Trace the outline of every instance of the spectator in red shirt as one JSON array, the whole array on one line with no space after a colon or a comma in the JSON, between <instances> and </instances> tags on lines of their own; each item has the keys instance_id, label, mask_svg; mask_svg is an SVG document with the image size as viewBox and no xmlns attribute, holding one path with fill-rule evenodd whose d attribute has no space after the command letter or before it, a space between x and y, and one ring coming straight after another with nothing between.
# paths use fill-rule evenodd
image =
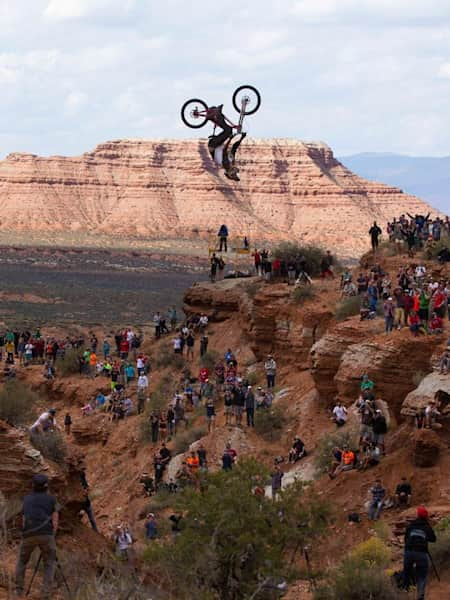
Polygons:
<instances>
[{"instance_id":1,"label":"spectator in red shirt","mask_svg":"<svg viewBox=\"0 0 450 600\"><path fill-rule=\"evenodd\" d=\"M431 321L430 322L430 333L435 334L439 334L443 333L443 319L434 312L433 312Z\"/></svg>"}]
</instances>

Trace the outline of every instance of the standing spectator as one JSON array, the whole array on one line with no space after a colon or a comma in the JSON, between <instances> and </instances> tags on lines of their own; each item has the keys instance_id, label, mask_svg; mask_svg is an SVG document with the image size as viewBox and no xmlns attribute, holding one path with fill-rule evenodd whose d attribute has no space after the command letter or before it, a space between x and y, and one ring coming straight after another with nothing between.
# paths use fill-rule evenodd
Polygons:
<instances>
[{"instance_id":1,"label":"standing spectator","mask_svg":"<svg viewBox=\"0 0 450 600\"><path fill-rule=\"evenodd\" d=\"M379 245L379 237L382 233L382 231L379 226L378 226L376 221L375 220L372 226L369 231L369 234L371 238L371 244L373 253L374 252L376 251Z\"/></svg>"},{"instance_id":2,"label":"standing spectator","mask_svg":"<svg viewBox=\"0 0 450 600\"><path fill-rule=\"evenodd\" d=\"M177 312L175 306L172 306L168 311L168 320L170 325L171 331L175 331L177 322Z\"/></svg>"},{"instance_id":3,"label":"standing spectator","mask_svg":"<svg viewBox=\"0 0 450 600\"><path fill-rule=\"evenodd\" d=\"M156 539L157 535L157 526L156 519L154 513L149 513L145 522L146 539L152 540Z\"/></svg>"},{"instance_id":4,"label":"standing spectator","mask_svg":"<svg viewBox=\"0 0 450 600\"><path fill-rule=\"evenodd\" d=\"M275 388L276 368L276 362L271 354L269 354L266 361L264 366L266 375L267 383L268 388Z\"/></svg>"},{"instance_id":5,"label":"standing spectator","mask_svg":"<svg viewBox=\"0 0 450 600\"><path fill-rule=\"evenodd\" d=\"M217 258L215 253L213 253L210 260L210 279L213 284L216 280L218 264L218 258Z\"/></svg>"},{"instance_id":6,"label":"standing spectator","mask_svg":"<svg viewBox=\"0 0 450 600\"><path fill-rule=\"evenodd\" d=\"M208 433L210 433L214 430L215 422L215 410L214 403L212 399L209 399L206 405L206 417L208 429Z\"/></svg>"},{"instance_id":7,"label":"standing spectator","mask_svg":"<svg viewBox=\"0 0 450 600\"><path fill-rule=\"evenodd\" d=\"M252 386L249 385L245 394L245 404L247 423L247 427L254 427L254 416L255 412L256 402L255 396L252 389Z\"/></svg>"},{"instance_id":8,"label":"standing spectator","mask_svg":"<svg viewBox=\"0 0 450 600\"><path fill-rule=\"evenodd\" d=\"M394 327L395 317L395 311L392 297L388 297L386 301L384 302L383 307L385 322L385 334L392 332Z\"/></svg>"},{"instance_id":9,"label":"standing spectator","mask_svg":"<svg viewBox=\"0 0 450 600\"><path fill-rule=\"evenodd\" d=\"M429 560L428 543L432 543L436 542L436 536L434 531L428 521L428 511L423 506L417 507L417 518L408 525L405 534L404 565L405 586L407 590L414 579L416 580L417 600L425 600L425 591L429 565Z\"/></svg>"},{"instance_id":10,"label":"standing spectator","mask_svg":"<svg viewBox=\"0 0 450 600\"><path fill-rule=\"evenodd\" d=\"M261 256L257 249L255 247L253 254L255 271L256 275L262 275L261 268Z\"/></svg>"},{"instance_id":11,"label":"standing spectator","mask_svg":"<svg viewBox=\"0 0 450 600\"><path fill-rule=\"evenodd\" d=\"M117 528L115 537L116 549L116 553L119 558L124 561L128 561L129 557L128 550L131 545L133 541L129 532L127 528L120 524Z\"/></svg>"},{"instance_id":12,"label":"standing spectator","mask_svg":"<svg viewBox=\"0 0 450 600\"><path fill-rule=\"evenodd\" d=\"M52 588L56 564L56 547L55 536L58 526L59 517L56 498L48 494L48 478L42 474L35 474L32 480L32 493L25 497L23 503L23 524L22 537L16 569L16 590L17 596L22 597L24 590L24 583L26 568L33 551L36 547L40 550L44 566L44 574L42 584L42 597L50 599L52 592Z\"/></svg>"},{"instance_id":13,"label":"standing spectator","mask_svg":"<svg viewBox=\"0 0 450 600\"><path fill-rule=\"evenodd\" d=\"M220 253L224 249L225 252L227 252L227 241L228 235L229 235L227 226L224 224L222 224L218 232L219 242L219 251Z\"/></svg>"},{"instance_id":14,"label":"standing spectator","mask_svg":"<svg viewBox=\"0 0 450 600\"><path fill-rule=\"evenodd\" d=\"M161 320L162 320L160 312L156 312L154 316L153 317L153 321L155 329L155 336L158 340L161 336Z\"/></svg>"},{"instance_id":15,"label":"standing spectator","mask_svg":"<svg viewBox=\"0 0 450 600\"><path fill-rule=\"evenodd\" d=\"M147 375L145 373L141 372L141 376L140 374L137 381L137 387L138 395L140 394L144 397L146 397L148 389L149 383Z\"/></svg>"},{"instance_id":16,"label":"standing spectator","mask_svg":"<svg viewBox=\"0 0 450 600\"><path fill-rule=\"evenodd\" d=\"M206 332L204 332L201 337L200 340L200 356L202 356L207 353L208 343L209 341L208 336Z\"/></svg>"},{"instance_id":17,"label":"standing spectator","mask_svg":"<svg viewBox=\"0 0 450 600\"><path fill-rule=\"evenodd\" d=\"M334 278L334 274L332 268L333 262L333 258L329 250L323 257L322 257L320 265L321 271L321 278L326 279L327 277Z\"/></svg>"},{"instance_id":18,"label":"standing spectator","mask_svg":"<svg viewBox=\"0 0 450 600\"><path fill-rule=\"evenodd\" d=\"M70 413L66 413L64 421L65 430L65 434L70 435L71 431L72 419Z\"/></svg>"},{"instance_id":19,"label":"standing spectator","mask_svg":"<svg viewBox=\"0 0 450 600\"><path fill-rule=\"evenodd\" d=\"M275 501L277 494L281 491L282 485L282 481L284 474L281 470L280 466L276 465L274 470L271 475L271 486L272 500Z\"/></svg>"}]
</instances>

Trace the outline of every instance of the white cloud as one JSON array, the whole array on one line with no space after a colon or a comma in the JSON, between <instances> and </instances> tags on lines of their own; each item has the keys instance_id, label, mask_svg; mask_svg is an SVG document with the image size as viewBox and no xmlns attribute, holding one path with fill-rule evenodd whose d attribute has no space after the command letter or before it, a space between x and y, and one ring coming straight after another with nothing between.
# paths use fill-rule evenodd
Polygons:
<instances>
[{"instance_id":1,"label":"white cloud","mask_svg":"<svg viewBox=\"0 0 450 600\"><path fill-rule=\"evenodd\" d=\"M68 93L64 101L64 110L66 115L72 117L80 113L88 103L88 96L84 93L78 90L75 90Z\"/></svg>"},{"instance_id":2,"label":"white cloud","mask_svg":"<svg viewBox=\"0 0 450 600\"><path fill-rule=\"evenodd\" d=\"M118 16L128 14L135 6L135 0L50 0L44 10L44 17L57 20L76 19L97 15L107 18L111 16Z\"/></svg>"},{"instance_id":3,"label":"white cloud","mask_svg":"<svg viewBox=\"0 0 450 600\"><path fill-rule=\"evenodd\" d=\"M445 79L450 78L450 62L447 62L440 65L438 71L438 77L443 78Z\"/></svg>"}]
</instances>

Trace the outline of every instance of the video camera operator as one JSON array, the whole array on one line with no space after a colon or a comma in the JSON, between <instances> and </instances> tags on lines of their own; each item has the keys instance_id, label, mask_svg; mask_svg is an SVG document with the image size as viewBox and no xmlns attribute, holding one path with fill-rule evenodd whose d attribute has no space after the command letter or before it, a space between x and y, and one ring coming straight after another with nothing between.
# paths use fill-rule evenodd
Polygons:
<instances>
[{"instance_id":1,"label":"video camera operator","mask_svg":"<svg viewBox=\"0 0 450 600\"><path fill-rule=\"evenodd\" d=\"M417 518L409 524L406 530L405 535L404 568L405 586L408 590L414 571L416 578L417 600L425 600L425 589L429 566L429 559L428 542L432 543L436 541L436 535L428 520L428 511L422 506L417 507Z\"/></svg>"},{"instance_id":2,"label":"video camera operator","mask_svg":"<svg viewBox=\"0 0 450 600\"><path fill-rule=\"evenodd\" d=\"M47 600L51 598L56 562L56 547L55 536L59 522L58 506L56 498L48 494L48 477L43 474L35 474L32 479L32 492L25 497L23 503L23 522L22 539L16 569L16 594L21 597L23 592L26 568L32 553L36 546L40 551L44 566L44 573L42 587L42 598Z\"/></svg>"}]
</instances>

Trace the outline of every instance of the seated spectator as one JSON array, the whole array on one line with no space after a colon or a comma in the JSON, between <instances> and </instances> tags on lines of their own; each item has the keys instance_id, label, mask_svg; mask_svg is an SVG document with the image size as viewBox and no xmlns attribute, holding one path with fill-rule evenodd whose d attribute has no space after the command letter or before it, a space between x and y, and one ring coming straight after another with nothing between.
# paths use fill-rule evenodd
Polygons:
<instances>
[{"instance_id":1,"label":"seated spectator","mask_svg":"<svg viewBox=\"0 0 450 600\"><path fill-rule=\"evenodd\" d=\"M292 445L292 447L289 452L289 458L288 456L289 463L295 463L306 455L306 451L305 446L301 439L297 436L296 436Z\"/></svg>"},{"instance_id":2,"label":"seated spectator","mask_svg":"<svg viewBox=\"0 0 450 600\"><path fill-rule=\"evenodd\" d=\"M131 399L127 397L123 400L123 404L124 416L126 417L131 415L133 410L133 404Z\"/></svg>"},{"instance_id":3,"label":"seated spectator","mask_svg":"<svg viewBox=\"0 0 450 600\"><path fill-rule=\"evenodd\" d=\"M342 289L342 295L343 297L347 297L356 296L357 294L357 289L356 285L352 282L351 281L347 281L344 285Z\"/></svg>"},{"instance_id":4,"label":"seated spectator","mask_svg":"<svg viewBox=\"0 0 450 600\"><path fill-rule=\"evenodd\" d=\"M437 408L436 401L432 400L427 405L425 409L425 428L434 428L441 427L441 425L437 423L437 419L441 414Z\"/></svg>"},{"instance_id":5,"label":"seated spectator","mask_svg":"<svg viewBox=\"0 0 450 600\"><path fill-rule=\"evenodd\" d=\"M359 464L359 470L365 470L370 467L378 465L381 459L381 453L380 449L377 445L372 442L367 442L363 448L363 456Z\"/></svg>"},{"instance_id":6,"label":"seated spectator","mask_svg":"<svg viewBox=\"0 0 450 600\"><path fill-rule=\"evenodd\" d=\"M339 465L335 468L334 472L330 472L329 475L332 479L340 473L340 472L352 470L355 465L355 453L348 448L348 446L344 446L341 452L341 460Z\"/></svg>"},{"instance_id":7,"label":"seated spectator","mask_svg":"<svg viewBox=\"0 0 450 600\"><path fill-rule=\"evenodd\" d=\"M347 421L348 417L348 412L346 408L342 403L343 402L338 401L332 412L333 416L332 418L338 427L344 426Z\"/></svg>"},{"instance_id":8,"label":"seated spectator","mask_svg":"<svg viewBox=\"0 0 450 600\"><path fill-rule=\"evenodd\" d=\"M450 350L447 348L443 353L440 359L439 368L439 373L442 374L447 374L450 368Z\"/></svg>"},{"instance_id":9,"label":"seated spectator","mask_svg":"<svg viewBox=\"0 0 450 600\"><path fill-rule=\"evenodd\" d=\"M374 486L370 490L371 499L369 500L368 515L369 520L378 520L382 509L386 492L384 488L381 483L381 479L376 479Z\"/></svg>"},{"instance_id":10,"label":"seated spectator","mask_svg":"<svg viewBox=\"0 0 450 600\"><path fill-rule=\"evenodd\" d=\"M435 313L432 313L432 317L429 326L431 335L432 334L442 334L443 332L443 319Z\"/></svg>"},{"instance_id":11,"label":"seated spectator","mask_svg":"<svg viewBox=\"0 0 450 600\"><path fill-rule=\"evenodd\" d=\"M367 374L363 374L362 381L360 386L361 392L369 391L373 391L375 385L373 381L370 380Z\"/></svg>"},{"instance_id":12,"label":"seated spectator","mask_svg":"<svg viewBox=\"0 0 450 600\"><path fill-rule=\"evenodd\" d=\"M93 413L93 409L91 404L89 403L87 404L81 408L81 412L83 417L92 415Z\"/></svg>"},{"instance_id":13,"label":"seated spectator","mask_svg":"<svg viewBox=\"0 0 450 600\"><path fill-rule=\"evenodd\" d=\"M371 311L369 298L367 293L363 293L361 297L360 308L360 321L366 320L372 318L376 314L371 312Z\"/></svg>"},{"instance_id":14,"label":"seated spectator","mask_svg":"<svg viewBox=\"0 0 450 600\"><path fill-rule=\"evenodd\" d=\"M423 429L425 426L425 410L423 409L418 409L414 417L415 423L417 429Z\"/></svg>"},{"instance_id":15,"label":"seated spectator","mask_svg":"<svg viewBox=\"0 0 450 600\"><path fill-rule=\"evenodd\" d=\"M139 481L143 488L145 497L146 496L150 496L155 493L154 481L152 477L150 476L148 472L143 472Z\"/></svg>"},{"instance_id":16,"label":"seated spectator","mask_svg":"<svg viewBox=\"0 0 450 600\"><path fill-rule=\"evenodd\" d=\"M401 483L397 484L395 495L395 502L397 507L400 507L402 505L410 506L411 502L412 490L411 486L406 477L401 477Z\"/></svg>"},{"instance_id":17,"label":"seated spectator","mask_svg":"<svg viewBox=\"0 0 450 600\"><path fill-rule=\"evenodd\" d=\"M416 337L420 334L418 333L424 334L425 332L423 325L420 319L415 310L410 311L409 320L409 325L411 333Z\"/></svg>"}]
</instances>

